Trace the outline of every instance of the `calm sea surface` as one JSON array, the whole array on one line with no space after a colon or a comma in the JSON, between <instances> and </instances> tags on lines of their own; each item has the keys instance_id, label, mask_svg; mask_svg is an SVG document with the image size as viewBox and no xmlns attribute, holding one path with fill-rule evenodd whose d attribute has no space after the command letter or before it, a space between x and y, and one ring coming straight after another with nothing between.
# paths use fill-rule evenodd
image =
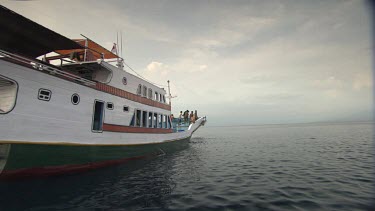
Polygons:
<instances>
[{"instance_id":1,"label":"calm sea surface","mask_svg":"<svg viewBox=\"0 0 375 211\"><path fill-rule=\"evenodd\" d=\"M119 166L106 168L80 174L22 181L0 182L0 210L163 210L341 210L372 210L375 201L374 194L374 155L373 136L374 124L366 123L351 124L325 124L258 126L228 127L204 127L197 131L187 149L153 159L136 161Z\"/></svg>"}]
</instances>

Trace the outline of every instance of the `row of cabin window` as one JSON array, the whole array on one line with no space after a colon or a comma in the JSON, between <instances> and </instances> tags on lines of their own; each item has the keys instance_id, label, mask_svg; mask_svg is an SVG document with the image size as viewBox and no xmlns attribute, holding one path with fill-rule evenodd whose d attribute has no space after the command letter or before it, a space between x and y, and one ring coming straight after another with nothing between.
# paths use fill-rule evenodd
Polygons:
<instances>
[{"instance_id":1,"label":"row of cabin window","mask_svg":"<svg viewBox=\"0 0 375 211\"><path fill-rule=\"evenodd\" d=\"M111 102L107 102L107 109L112 110L114 109L114 104ZM129 107L127 106L123 106L123 110L124 112L128 112L129 111Z\"/></svg>"},{"instance_id":2,"label":"row of cabin window","mask_svg":"<svg viewBox=\"0 0 375 211\"><path fill-rule=\"evenodd\" d=\"M156 101L166 103L165 96L155 91L154 96L153 98L153 90L150 88L146 89L148 88L144 85L139 84L138 86L137 93L138 95L142 95L144 97L148 97L146 98L152 99Z\"/></svg>"},{"instance_id":3,"label":"row of cabin window","mask_svg":"<svg viewBox=\"0 0 375 211\"><path fill-rule=\"evenodd\" d=\"M172 127L171 124L170 116L156 113L139 110L136 109L133 116L131 121L130 126L138 127L155 128L160 128L169 129Z\"/></svg>"},{"instance_id":4,"label":"row of cabin window","mask_svg":"<svg viewBox=\"0 0 375 211\"><path fill-rule=\"evenodd\" d=\"M52 91L47 89L41 88L38 91L38 99L44 101L50 101L52 96ZM71 97L71 101L73 105L78 105L80 101L80 97L77 93L73 93Z\"/></svg>"},{"instance_id":5,"label":"row of cabin window","mask_svg":"<svg viewBox=\"0 0 375 211\"><path fill-rule=\"evenodd\" d=\"M50 90L41 88L38 92L38 98L39 100L48 101L51 99L52 92ZM79 104L80 100L80 96L76 93L74 93L71 98L71 100L72 104L77 105ZM107 102L106 104L106 108L109 110L113 110L114 108L114 104L111 102ZM128 112L129 111L129 107L127 106L123 106L123 110L124 112Z\"/></svg>"}]
</instances>

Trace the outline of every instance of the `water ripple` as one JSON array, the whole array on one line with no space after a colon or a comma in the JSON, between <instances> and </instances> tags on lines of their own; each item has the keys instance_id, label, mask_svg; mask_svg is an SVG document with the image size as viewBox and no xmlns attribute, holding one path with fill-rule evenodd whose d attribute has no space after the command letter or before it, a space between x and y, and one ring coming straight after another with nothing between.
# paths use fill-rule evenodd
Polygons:
<instances>
[{"instance_id":1,"label":"water ripple","mask_svg":"<svg viewBox=\"0 0 375 211\"><path fill-rule=\"evenodd\" d=\"M187 149L153 159L136 161L120 166L98 170L82 174L50 178L39 180L0 183L0 210L85 210L89 209L108 210L308 210L372 210L374 203L374 165L373 124L358 124L318 125L284 126L269 126L202 128L192 140L190 145Z\"/></svg>"}]
</instances>

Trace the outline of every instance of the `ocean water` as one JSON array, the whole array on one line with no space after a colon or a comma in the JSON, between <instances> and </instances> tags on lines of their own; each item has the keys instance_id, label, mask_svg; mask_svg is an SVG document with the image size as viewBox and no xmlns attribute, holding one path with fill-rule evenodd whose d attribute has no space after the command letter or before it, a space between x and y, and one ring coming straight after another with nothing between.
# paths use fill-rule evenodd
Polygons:
<instances>
[{"instance_id":1,"label":"ocean water","mask_svg":"<svg viewBox=\"0 0 375 211\"><path fill-rule=\"evenodd\" d=\"M375 210L374 178L374 123L347 123L345 124L312 124L228 127L204 127L197 131L186 149L152 159L140 160L118 166L105 168L79 174L37 179L7 182L0 182L0 210L206 210L358 210Z\"/></svg>"}]
</instances>

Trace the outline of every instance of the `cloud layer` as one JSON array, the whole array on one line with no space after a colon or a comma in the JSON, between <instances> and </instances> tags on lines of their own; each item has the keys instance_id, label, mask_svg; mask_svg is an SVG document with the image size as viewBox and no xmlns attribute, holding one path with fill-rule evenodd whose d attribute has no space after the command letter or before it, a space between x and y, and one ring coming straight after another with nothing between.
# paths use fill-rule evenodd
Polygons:
<instances>
[{"instance_id":1,"label":"cloud layer","mask_svg":"<svg viewBox=\"0 0 375 211\"><path fill-rule=\"evenodd\" d=\"M370 12L365 2L353 0L331 1L206 1L189 1L181 2L161 0L153 4L147 1L113 1L109 3L100 1L42 2L14 2L4 1L2 4L62 34L75 38L81 33L88 36L109 48L116 39L116 31L122 30L124 37L124 57L127 63L143 75L158 84L166 84L167 79L171 81L172 94L179 96L173 100L173 112L177 113L181 110L199 110L199 114L209 116L211 125L255 124L351 120L369 120L372 116L372 94L373 84L371 68L372 45Z\"/></svg>"}]
</instances>

